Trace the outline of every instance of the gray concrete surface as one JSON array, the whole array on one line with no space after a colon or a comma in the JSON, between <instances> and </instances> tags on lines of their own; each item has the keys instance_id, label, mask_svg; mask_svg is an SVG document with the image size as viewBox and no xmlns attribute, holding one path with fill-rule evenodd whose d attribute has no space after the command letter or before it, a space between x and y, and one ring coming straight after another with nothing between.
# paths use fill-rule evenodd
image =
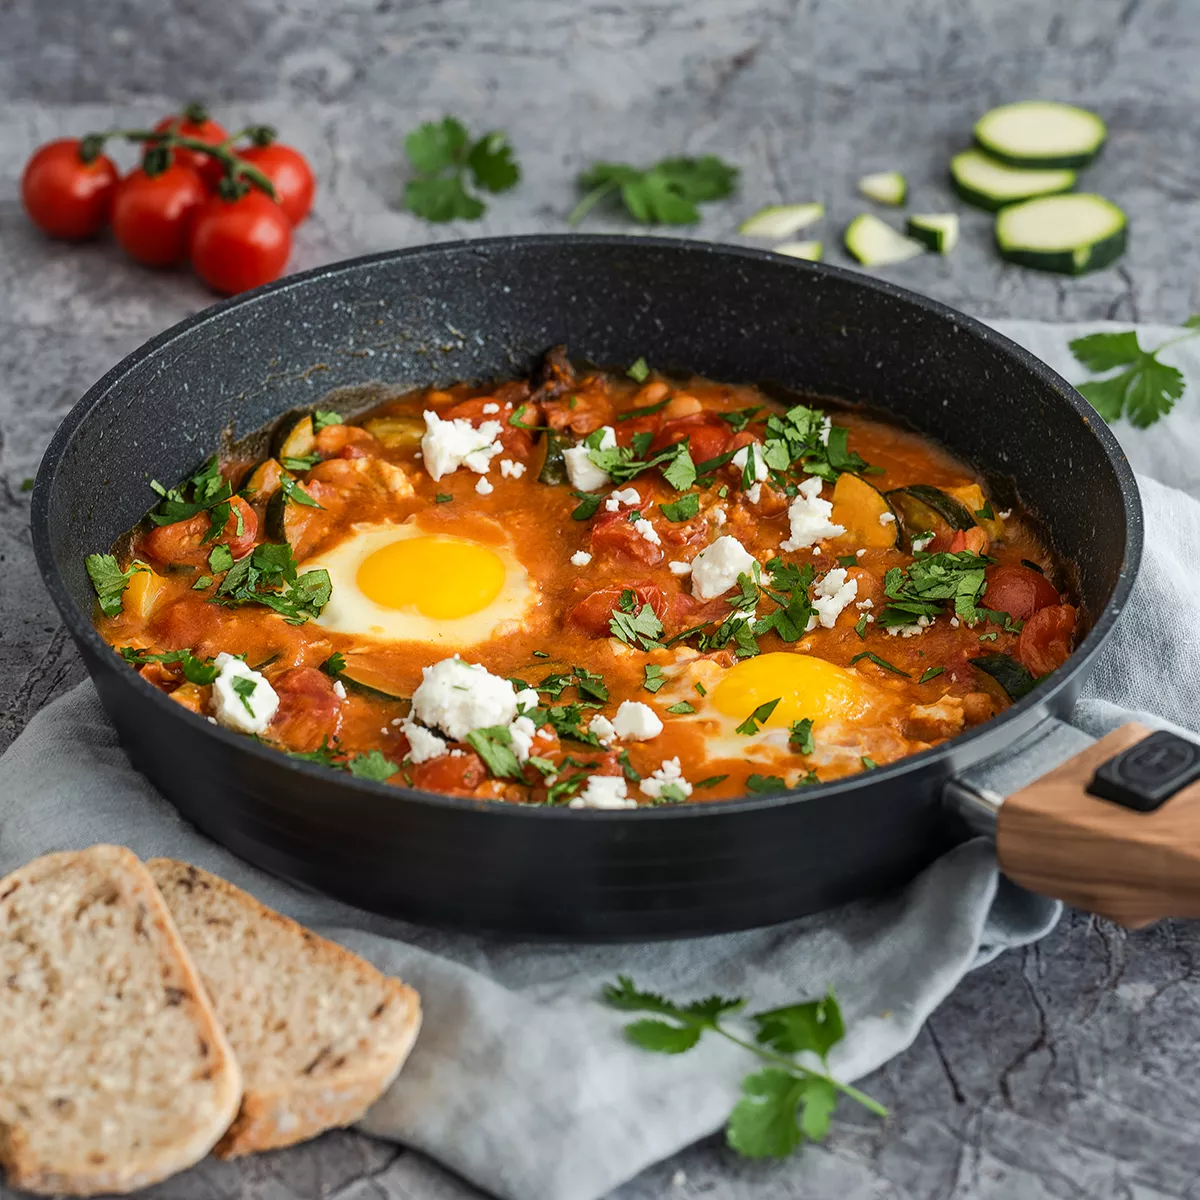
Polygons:
<instances>
[{"instance_id":1,"label":"gray concrete surface","mask_svg":"<svg viewBox=\"0 0 1200 1200\"><path fill-rule=\"evenodd\" d=\"M942 175L948 154L967 142L972 118L995 102L1038 95L1068 99L1099 109L1111 123L1111 145L1084 181L1131 212L1132 248L1116 268L1074 281L1005 268L991 253L986 216L965 212L963 245L946 261L930 256L890 270L890 277L983 316L1178 321L1200 306L1197 129L1200 106L1200 7L1192 0L516 0L253 0L171 4L144 0L0 0L0 746L41 706L83 675L37 578L27 535L27 497L21 491L57 421L93 380L141 341L210 300L186 273L153 273L126 262L110 242L75 248L45 242L22 218L15 187L27 153L49 136L157 117L176 100L206 97L231 127L246 119L269 120L313 157L321 180L315 216L298 234L295 269L370 250L461 236L560 229L574 199L573 176L594 158L650 161L669 153L720 153L744 170L738 198L709 209L695 236L736 241L737 221L767 201L825 199L827 244L860 208L852 183L864 171L898 167L912 178L914 207L940 211L951 203ZM1178 922L1131 934L1075 913L1038 947L1005 957L964 981L911 1048L865 1085L894 1109L886 1125L844 1110L827 1145L785 1165L746 1165L712 1139L619 1189L619 1200L698 1196L755 1200L1036 1200L1073 1197L1155 1200L1200 1196L1200 985L1197 926ZM151 1193L172 1200L409 1200L462 1200L477 1193L418 1156L349 1132L241 1163L207 1163ZM401 139L417 122L447 112L510 132L527 179L477 223L435 228L395 209L406 178ZM629 229L620 218L595 215L587 228Z\"/></svg>"}]
</instances>

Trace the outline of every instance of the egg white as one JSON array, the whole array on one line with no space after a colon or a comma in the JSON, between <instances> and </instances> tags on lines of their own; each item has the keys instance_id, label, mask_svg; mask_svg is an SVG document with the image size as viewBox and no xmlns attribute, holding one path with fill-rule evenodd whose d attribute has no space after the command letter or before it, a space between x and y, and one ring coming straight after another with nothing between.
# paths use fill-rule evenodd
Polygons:
<instances>
[{"instance_id":1,"label":"egg white","mask_svg":"<svg viewBox=\"0 0 1200 1200\"><path fill-rule=\"evenodd\" d=\"M361 590L356 582L360 567L372 554L402 539L432 536L460 537L452 529L426 530L411 520L401 524L358 523L341 541L298 566L301 571L323 568L330 573L331 597L315 623L327 629L377 643L419 643L448 650L471 646L516 630L539 600L538 590L497 526L496 540L484 542L475 537L460 538L493 552L503 563L504 579L498 595L481 610L457 618L431 618L411 606L396 608L380 605Z\"/></svg>"}]
</instances>

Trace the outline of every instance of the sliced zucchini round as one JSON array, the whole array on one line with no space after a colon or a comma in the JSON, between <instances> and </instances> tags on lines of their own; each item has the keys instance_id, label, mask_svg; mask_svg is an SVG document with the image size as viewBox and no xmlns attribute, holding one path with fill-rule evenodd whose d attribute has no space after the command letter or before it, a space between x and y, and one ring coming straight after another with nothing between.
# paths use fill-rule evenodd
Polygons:
<instances>
[{"instance_id":1,"label":"sliced zucchini round","mask_svg":"<svg viewBox=\"0 0 1200 1200\"><path fill-rule=\"evenodd\" d=\"M909 236L919 241L929 249L944 255L949 254L956 246L959 236L959 216L953 213L937 213L935 214L913 214L908 217L906 231Z\"/></svg>"},{"instance_id":2,"label":"sliced zucchini round","mask_svg":"<svg viewBox=\"0 0 1200 1200\"><path fill-rule=\"evenodd\" d=\"M831 522L843 526L846 532L838 540L864 548L900 548L903 536L898 515L888 500L887 496L858 476L843 471L838 477L833 489Z\"/></svg>"},{"instance_id":3,"label":"sliced zucchini round","mask_svg":"<svg viewBox=\"0 0 1200 1200\"><path fill-rule=\"evenodd\" d=\"M363 423L363 428L370 433L388 449L413 449L419 445L425 432L425 421L419 414L397 414L372 418Z\"/></svg>"},{"instance_id":4,"label":"sliced zucchini round","mask_svg":"<svg viewBox=\"0 0 1200 1200\"><path fill-rule=\"evenodd\" d=\"M922 254L925 248L921 243L899 233L879 218L871 214L860 214L845 229L844 240L846 248L859 262L869 266L879 266L902 262Z\"/></svg>"},{"instance_id":5,"label":"sliced zucchini round","mask_svg":"<svg viewBox=\"0 0 1200 1200\"><path fill-rule=\"evenodd\" d=\"M955 155L950 162L951 179L959 196L969 203L990 211L995 211L1007 205L1034 197L1066 192L1073 188L1077 177L1075 171L1070 169L1041 170L1016 168L1006 165L976 149L971 149Z\"/></svg>"},{"instance_id":6,"label":"sliced zucchini round","mask_svg":"<svg viewBox=\"0 0 1200 1200\"><path fill-rule=\"evenodd\" d=\"M304 507L289 500L281 489L277 489L268 502L265 513L265 524L268 537L294 545L299 540L300 526L307 524L308 517L301 515Z\"/></svg>"},{"instance_id":7,"label":"sliced zucchini round","mask_svg":"<svg viewBox=\"0 0 1200 1200\"><path fill-rule=\"evenodd\" d=\"M315 448L315 432L311 415L305 414L302 416L289 418L282 426L277 436L274 452L276 458L304 458L312 454Z\"/></svg>"},{"instance_id":8,"label":"sliced zucchini round","mask_svg":"<svg viewBox=\"0 0 1200 1200\"><path fill-rule=\"evenodd\" d=\"M799 204L767 206L752 215L739 226L739 231L742 235L771 239L786 238L822 218L826 207L820 202Z\"/></svg>"},{"instance_id":9,"label":"sliced zucchini round","mask_svg":"<svg viewBox=\"0 0 1200 1200\"><path fill-rule=\"evenodd\" d=\"M865 175L858 180L858 189L860 193L878 203L895 206L903 205L907 196L907 182L905 177L896 170Z\"/></svg>"},{"instance_id":10,"label":"sliced zucchini round","mask_svg":"<svg viewBox=\"0 0 1200 1200\"><path fill-rule=\"evenodd\" d=\"M545 457L537 478L539 482L552 485L561 485L569 482L563 450L575 444L574 440L563 434L550 430L545 433L543 438L545 453Z\"/></svg>"},{"instance_id":11,"label":"sliced zucchini round","mask_svg":"<svg viewBox=\"0 0 1200 1200\"><path fill-rule=\"evenodd\" d=\"M1065 274L1076 275L1106 267L1122 255L1127 245L1127 217L1121 209L1103 197L1094 194L1080 193L1039 198L1009 207L998 213L995 226L996 241L1001 256L1014 263L1031 268Z\"/></svg>"},{"instance_id":12,"label":"sliced zucchini round","mask_svg":"<svg viewBox=\"0 0 1200 1200\"><path fill-rule=\"evenodd\" d=\"M962 504L939 489L928 485L916 484L888 491L885 496L899 516L905 534L912 540L928 533L944 533L948 535L974 527L975 521L970 511Z\"/></svg>"},{"instance_id":13,"label":"sliced zucchini round","mask_svg":"<svg viewBox=\"0 0 1200 1200\"><path fill-rule=\"evenodd\" d=\"M773 247L773 252L778 254L808 261L819 262L823 256L823 242L818 240L784 242Z\"/></svg>"},{"instance_id":14,"label":"sliced zucchini round","mask_svg":"<svg viewBox=\"0 0 1200 1200\"><path fill-rule=\"evenodd\" d=\"M1047 101L1023 101L1003 105L988 111L975 123L974 136L978 145L999 160L1016 167L1075 168L1087 166L1103 146L1107 133L1105 124L1095 113L1069 104Z\"/></svg>"},{"instance_id":15,"label":"sliced zucchini round","mask_svg":"<svg viewBox=\"0 0 1200 1200\"><path fill-rule=\"evenodd\" d=\"M336 677L359 691L392 700L408 701L411 697L400 689L387 671L366 662L358 662L352 654L347 657L344 665Z\"/></svg>"},{"instance_id":16,"label":"sliced zucchini round","mask_svg":"<svg viewBox=\"0 0 1200 1200\"><path fill-rule=\"evenodd\" d=\"M248 472L241 484L239 491L251 504L265 503L278 491L281 479L286 473L280 463L275 458L268 458L259 463Z\"/></svg>"},{"instance_id":17,"label":"sliced zucchini round","mask_svg":"<svg viewBox=\"0 0 1200 1200\"><path fill-rule=\"evenodd\" d=\"M999 684L1008 698L1013 701L1019 700L1034 689L1036 682L1030 672L1021 664L1009 655L1001 653L992 653L968 660L977 668Z\"/></svg>"}]
</instances>

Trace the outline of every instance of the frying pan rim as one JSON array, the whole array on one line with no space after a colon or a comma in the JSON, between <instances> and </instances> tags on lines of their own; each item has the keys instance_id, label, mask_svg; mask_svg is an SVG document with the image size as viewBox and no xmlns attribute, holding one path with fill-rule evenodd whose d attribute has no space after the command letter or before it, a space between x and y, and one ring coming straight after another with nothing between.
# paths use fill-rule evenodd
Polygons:
<instances>
[{"instance_id":1,"label":"frying pan rim","mask_svg":"<svg viewBox=\"0 0 1200 1200\"><path fill-rule=\"evenodd\" d=\"M438 242L359 256L299 272L199 310L145 342L111 368L85 392L59 424L39 464L31 502L31 537L42 579L73 637L86 645L100 663L113 652L68 591L51 547L49 510L59 467L75 432L124 376L166 347L235 309L255 305L314 281L400 260L520 249L526 247L636 246L772 264L772 268L816 276L830 276L878 296L920 308L1015 360L1059 401L1068 404L1104 453L1121 491L1126 527L1125 548L1115 588L1085 638L1054 677L992 719L948 741L873 770L802 789L702 803L614 811L510 804L391 786L341 772L331 778L339 785L394 806L399 801L515 820L594 820L620 823L725 816L835 797L858 790L869 776L871 784L901 783L905 777L964 750L972 763L988 756L971 752L976 742L993 737L1002 726L1020 724L1025 715L1049 702L1089 666L1123 612L1139 568L1143 546L1143 518L1140 496L1131 466L1111 430L1074 387L1034 355L984 323L941 302L885 280L845 268L787 258L766 250L674 237L571 233L516 235ZM248 753L313 781L331 782L330 769L287 757L279 751L211 723L170 700L167 695L115 660L111 665L170 720L191 721L234 753Z\"/></svg>"}]
</instances>

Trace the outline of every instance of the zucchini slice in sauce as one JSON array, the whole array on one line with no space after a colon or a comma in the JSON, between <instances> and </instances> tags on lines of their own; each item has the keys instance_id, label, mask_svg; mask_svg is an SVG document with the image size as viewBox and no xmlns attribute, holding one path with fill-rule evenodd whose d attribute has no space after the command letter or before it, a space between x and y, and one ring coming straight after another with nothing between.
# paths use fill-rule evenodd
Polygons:
<instances>
[{"instance_id":1,"label":"zucchini slice in sauce","mask_svg":"<svg viewBox=\"0 0 1200 1200\"><path fill-rule=\"evenodd\" d=\"M1018 167L1054 168L1080 168L1088 165L1104 145L1107 133L1105 123L1095 113L1066 103L1045 101L1025 101L1001 105L985 113L974 125L975 142L984 150L1006 164Z\"/></svg>"},{"instance_id":2,"label":"zucchini slice in sauce","mask_svg":"<svg viewBox=\"0 0 1200 1200\"><path fill-rule=\"evenodd\" d=\"M395 701L409 701L411 697L400 690L387 672L372 666L368 663L355 661L354 656L348 656L344 666L336 675L343 683L365 693Z\"/></svg>"},{"instance_id":3,"label":"zucchini slice in sauce","mask_svg":"<svg viewBox=\"0 0 1200 1200\"><path fill-rule=\"evenodd\" d=\"M976 523L970 511L960 502L939 489L928 485L915 484L887 492L886 497L897 513L909 538L917 538L928 532L939 533L946 527L952 533L972 529Z\"/></svg>"},{"instance_id":4,"label":"zucchini slice in sauce","mask_svg":"<svg viewBox=\"0 0 1200 1200\"><path fill-rule=\"evenodd\" d=\"M838 540L864 548L898 548L902 545L903 532L896 512L885 495L859 477L844 471L836 481L833 492L831 521L844 527L846 531Z\"/></svg>"},{"instance_id":5,"label":"zucchini slice in sauce","mask_svg":"<svg viewBox=\"0 0 1200 1200\"><path fill-rule=\"evenodd\" d=\"M274 450L276 458L304 458L314 453L315 443L315 432L311 415L306 414L302 416L289 418L278 433Z\"/></svg>"},{"instance_id":6,"label":"zucchini slice in sauce","mask_svg":"<svg viewBox=\"0 0 1200 1200\"><path fill-rule=\"evenodd\" d=\"M1127 239L1127 219L1124 211L1100 195L1080 193L1076 194L1042 197L1011 206L998 213L995 224L995 238L1000 255L1007 260L1026 267L1064 274L1075 275L1107 267L1124 253Z\"/></svg>"},{"instance_id":7,"label":"zucchini slice in sauce","mask_svg":"<svg viewBox=\"0 0 1200 1200\"><path fill-rule=\"evenodd\" d=\"M951 179L959 196L969 203L989 211L996 211L1007 205L1030 198L1069 191L1076 183L1076 171L1068 169L1043 170L1015 168L1002 163L973 148L953 156L950 162Z\"/></svg>"},{"instance_id":8,"label":"zucchini slice in sauce","mask_svg":"<svg viewBox=\"0 0 1200 1200\"><path fill-rule=\"evenodd\" d=\"M242 496L252 504L265 503L273 497L279 489L281 479L286 472L276 458L268 458L259 463L249 471L243 480L239 490Z\"/></svg>"},{"instance_id":9,"label":"zucchini slice in sauce","mask_svg":"<svg viewBox=\"0 0 1200 1200\"><path fill-rule=\"evenodd\" d=\"M537 477L539 482L552 485L561 485L567 483L568 477L563 450L575 444L573 439L549 429L544 435L545 458Z\"/></svg>"},{"instance_id":10,"label":"zucchini slice in sauce","mask_svg":"<svg viewBox=\"0 0 1200 1200\"><path fill-rule=\"evenodd\" d=\"M414 414L395 414L368 419L363 424L363 428L374 436L388 449L409 449L417 447L421 441L425 431L425 423L422 416Z\"/></svg>"},{"instance_id":11,"label":"zucchini slice in sauce","mask_svg":"<svg viewBox=\"0 0 1200 1200\"><path fill-rule=\"evenodd\" d=\"M277 489L268 502L265 514L266 531L270 538L286 542L291 546L298 541L298 532L295 527L295 522L291 519L300 506L287 498L282 489Z\"/></svg>"},{"instance_id":12,"label":"zucchini slice in sauce","mask_svg":"<svg viewBox=\"0 0 1200 1200\"><path fill-rule=\"evenodd\" d=\"M968 660L978 669L1000 685L1007 697L1013 701L1019 700L1030 692L1036 686L1036 682L1030 672L1021 664L1009 655L1001 653L991 653Z\"/></svg>"}]
</instances>

